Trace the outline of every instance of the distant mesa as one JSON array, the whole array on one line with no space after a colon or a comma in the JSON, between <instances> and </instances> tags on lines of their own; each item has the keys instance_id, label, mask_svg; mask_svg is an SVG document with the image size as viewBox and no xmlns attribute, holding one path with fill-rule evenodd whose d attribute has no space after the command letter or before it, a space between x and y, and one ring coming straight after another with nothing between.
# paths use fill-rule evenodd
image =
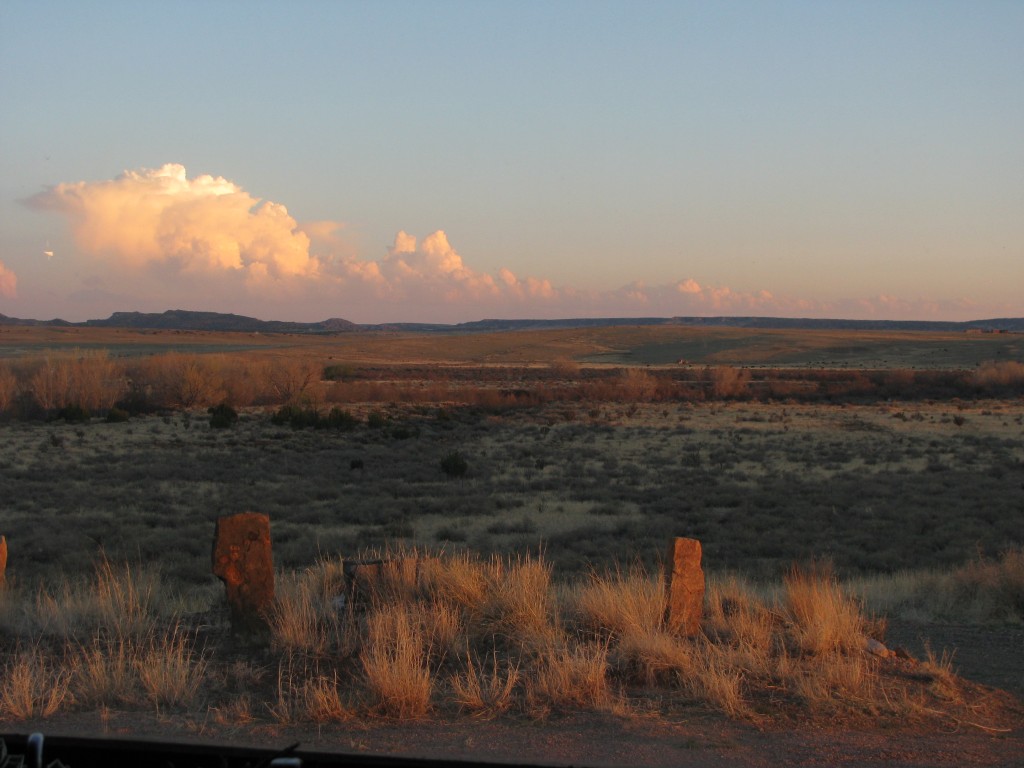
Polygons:
<instances>
[{"instance_id":1,"label":"distant mesa","mask_svg":"<svg viewBox=\"0 0 1024 768\"><path fill-rule=\"evenodd\" d=\"M332 318L317 322L268 321L235 314L181 310L169 310L162 313L116 312L106 319L97 319L74 323L59 319L47 320L19 319L0 314L0 325L121 328L163 330L311 334L331 334L374 331L449 332L485 332L623 326L653 326L676 325L704 327L727 327L764 329L877 330L988 333L1024 332L1024 318L1000 318L959 322L937 321L904 321L757 317L685 317L525 319L487 319L456 324L410 323L357 324L342 318Z\"/></svg>"}]
</instances>

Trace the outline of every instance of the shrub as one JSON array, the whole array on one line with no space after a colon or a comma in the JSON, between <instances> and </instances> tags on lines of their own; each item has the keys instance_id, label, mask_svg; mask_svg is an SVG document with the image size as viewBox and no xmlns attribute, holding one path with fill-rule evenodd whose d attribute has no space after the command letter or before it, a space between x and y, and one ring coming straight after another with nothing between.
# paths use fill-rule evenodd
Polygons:
<instances>
[{"instance_id":1,"label":"shrub","mask_svg":"<svg viewBox=\"0 0 1024 768\"><path fill-rule=\"evenodd\" d=\"M372 428L378 429L386 427L389 420L385 414L380 411L374 410L368 414L367 421L367 425Z\"/></svg>"},{"instance_id":2,"label":"shrub","mask_svg":"<svg viewBox=\"0 0 1024 768\"><path fill-rule=\"evenodd\" d=\"M393 429L391 433L392 438L399 440L404 440L414 438L418 438L420 435L420 429L417 427L400 426Z\"/></svg>"},{"instance_id":3,"label":"shrub","mask_svg":"<svg viewBox=\"0 0 1024 768\"><path fill-rule=\"evenodd\" d=\"M441 468L444 473L450 477L462 477L468 472L468 464L465 458L457 451L452 451L441 460Z\"/></svg>"},{"instance_id":4,"label":"shrub","mask_svg":"<svg viewBox=\"0 0 1024 768\"><path fill-rule=\"evenodd\" d=\"M74 404L88 410L99 410L109 408L122 396L126 385L123 371L120 365L108 359L106 353L76 353L70 356L46 358L29 378L28 389L36 403L45 411L51 412Z\"/></svg>"},{"instance_id":5,"label":"shrub","mask_svg":"<svg viewBox=\"0 0 1024 768\"><path fill-rule=\"evenodd\" d=\"M11 408L15 401L15 397L17 393L17 380L15 376L6 366L0 365L0 413L1 413Z\"/></svg>"},{"instance_id":6,"label":"shrub","mask_svg":"<svg viewBox=\"0 0 1024 768\"><path fill-rule=\"evenodd\" d=\"M117 407L112 407L107 413L105 420L108 423L121 423L129 420L130 416L129 412Z\"/></svg>"},{"instance_id":7,"label":"shrub","mask_svg":"<svg viewBox=\"0 0 1024 768\"><path fill-rule=\"evenodd\" d=\"M276 425L289 425L294 429L300 429L308 427L323 427L322 419L314 408L304 408L296 404L289 404L281 407L271 418L271 422Z\"/></svg>"},{"instance_id":8,"label":"shrub","mask_svg":"<svg viewBox=\"0 0 1024 768\"><path fill-rule=\"evenodd\" d=\"M326 426L330 428L342 431L352 431L359 423L358 418L348 411L335 406L330 411L326 419Z\"/></svg>"},{"instance_id":9,"label":"shrub","mask_svg":"<svg viewBox=\"0 0 1024 768\"><path fill-rule=\"evenodd\" d=\"M210 427L220 429L231 428L238 420L238 413L229 404L222 403L207 410L211 414L210 421Z\"/></svg>"},{"instance_id":10,"label":"shrub","mask_svg":"<svg viewBox=\"0 0 1024 768\"><path fill-rule=\"evenodd\" d=\"M344 364L334 364L323 367L323 379L327 381L343 381L345 382L350 381L354 378L355 372L354 368L350 365Z\"/></svg>"},{"instance_id":11,"label":"shrub","mask_svg":"<svg viewBox=\"0 0 1024 768\"><path fill-rule=\"evenodd\" d=\"M717 398L739 398L748 393L748 384L752 375L749 370L735 368L731 366L717 366L706 371L706 375L711 387L712 395Z\"/></svg>"},{"instance_id":12,"label":"shrub","mask_svg":"<svg viewBox=\"0 0 1024 768\"><path fill-rule=\"evenodd\" d=\"M296 403L317 383L319 372L311 362L305 361L277 361L269 366L266 371L268 388L277 401L286 404Z\"/></svg>"},{"instance_id":13,"label":"shrub","mask_svg":"<svg viewBox=\"0 0 1024 768\"><path fill-rule=\"evenodd\" d=\"M159 398L163 404L187 409L211 404L223 399L223 381L211 360L175 353L171 353L151 359L142 375L149 380L160 394Z\"/></svg>"},{"instance_id":14,"label":"shrub","mask_svg":"<svg viewBox=\"0 0 1024 768\"><path fill-rule=\"evenodd\" d=\"M62 419L68 423L81 423L88 422L90 418L89 412L82 406L75 404L63 406L57 413L57 419Z\"/></svg>"}]
</instances>

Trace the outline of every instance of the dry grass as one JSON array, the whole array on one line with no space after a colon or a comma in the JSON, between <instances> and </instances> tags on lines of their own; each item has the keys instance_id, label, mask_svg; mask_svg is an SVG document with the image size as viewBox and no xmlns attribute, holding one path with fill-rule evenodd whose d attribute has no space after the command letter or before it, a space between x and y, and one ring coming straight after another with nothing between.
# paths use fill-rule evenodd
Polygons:
<instances>
[{"instance_id":1,"label":"dry grass","mask_svg":"<svg viewBox=\"0 0 1024 768\"><path fill-rule=\"evenodd\" d=\"M477 637L497 637L511 646L538 651L548 647L557 633L551 589L551 566L540 557L525 555L505 560L495 557L486 566L487 587L486 598L480 610Z\"/></svg>"},{"instance_id":2,"label":"dry grass","mask_svg":"<svg viewBox=\"0 0 1024 768\"><path fill-rule=\"evenodd\" d=\"M749 715L750 711L743 694L744 671L730 664L728 650L709 642L700 642L695 649L690 662L690 674L681 679L683 688L698 700L732 717L742 718Z\"/></svg>"},{"instance_id":3,"label":"dry grass","mask_svg":"<svg viewBox=\"0 0 1024 768\"><path fill-rule=\"evenodd\" d=\"M74 665L73 687L76 700L86 706L98 706L135 703L139 696L139 682L137 670L138 650L133 641L122 638L107 640L97 635L92 641L78 649L78 657Z\"/></svg>"},{"instance_id":4,"label":"dry grass","mask_svg":"<svg viewBox=\"0 0 1024 768\"><path fill-rule=\"evenodd\" d=\"M521 679L519 665L511 662L503 664L499 661L497 652L492 652L489 666L467 654L464 673L451 675L450 682L454 698L460 709L474 717L485 719L496 717L507 712L514 706L516 691Z\"/></svg>"},{"instance_id":5,"label":"dry grass","mask_svg":"<svg viewBox=\"0 0 1024 768\"><path fill-rule=\"evenodd\" d=\"M83 583L65 580L52 590L44 586L37 592L35 609L29 616L27 631L78 639L99 630L108 635L119 638L140 637L152 632L158 615L158 607L167 597L162 589L159 569L152 566L134 566L112 563L104 556L95 565L94 577L91 582Z\"/></svg>"},{"instance_id":6,"label":"dry grass","mask_svg":"<svg viewBox=\"0 0 1024 768\"><path fill-rule=\"evenodd\" d=\"M0 714L4 719L19 720L50 717L73 701L70 685L72 675L67 665L53 658L39 644L17 649L4 665L0 677Z\"/></svg>"},{"instance_id":7,"label":"dry grass","mask_svg":"<svg viewBox=\"0 0 1024 768\"><path fill-rule=\"evenodd\" d=\"M526 697L529 710L536 715L542 715L551 709L562 710L612 710L618 699L613 694L608 681L608 645L604 643L581 643L569 642L550 647L536 657L534 667L526 681Z\"/></svg>"},{"instance_id":8,"label":"dry grass","mask_svg":"<svg viewBox=\"0 0 1024 768\"><path fill-rule=\"evenodd\" d=\"M140 683L149 701L157 706L186 707L194 701L200 689L208 664L205 653L195 651L192 643L179 626L174 626L167 634L154 635L140 648L135 664Z\"/></svg>"},{"instance_id":9,"label":"dry grass","mask_svg":"<svg viewBox=\"0 0 1024 768\"><path fill-rule=\"evenodd\" d=\"M386 716L398 718L421 718L429 711L434 682L429 665L429 651L428 640L416 615L403 605L378 605L367 618L366 643L360 656L367 689L375 710Z\"/></svg>"},{"instance_id":10,"label":"dry grass","mask_svg":"<svg viewBox=\"0 0 1024 768\"><path fill-rule=\"evenodd\" d=\"M638 566L627 573L617 570L603 576L593 575L570 597L570 602L574 607L578 622L584 627L600 634L612 634L620 637L655 632L662 628L665 610L664 588L661 576L651 577Z\"/></svg>"},{"instance_id":11,"label":"dry grass","mask_svg":"<svg viewBox=\"0 0 1024 768\"><path fill-rule=\"evenodd\" d=\"M101 564L90 587L79 592L89 605L76 615L81 627L53 625L53 604L37 600L23 604L24 625L48 632L7 657L0 682L0 712L10 718L46 716L76 703L84 707L141 706L189 710L208 705L207 717L220 724L252 723L267 715L282 723L338 722L365 715L411 720L453 707L472 717L489 718L520 710L534 716L577 710L622 712L656 690L659 700L693 702L740 719L773 718L779 701L810 716L930 717L972 704L945 655L930 655L905 678L863 649L866 620L859 605L826 568L792 570L776 593L733 577L711 580L706 596L705 634L696 638L678 637L664 630L662 581L640 569L617 570L553 588L550 567L541 557L477 558L462 554L423 558L413 567L402 565L338 613L333 600L344 588L340 561L327 561L281 578L268 670L277 674L276 690L262 682L266 669L238 660L217 662L216 650L198 650L192 635L172 618L162 630L156 612L138 606L165 603L157 585L147 600L136 582L140 571ZM1020 561L1010 554L996 562L972 564L946 577L1002 596ZM118 606L135 619L113 622L113 632L94 626L98 616ZM16 589L6 599L23 599Z\"/></svg>"},{"instance_id":12,"label":"dry grass","mask_svg":"<svg viewBox=\"0 0 1024 768\"><path fill-rule=\"evenodd\" d=\"M276 650L286 653L304 653L321 656L339 645L340 631L340 611L335 599L341 592L332 595L323 589L324 580L307 574L287 574L277 580L275 587L275 601L269 617L272 645Z\"/></svg>"},{"instance_id":13,"label":"dry grass","mask_svg":"<svg viewBox=\"0 0 1024 768\"><path fill-rule=\"evenodd\" d=\"M825 566L813 566L807 569L794 567L786 577L784 583L784 606L791 624L790 629L792 637L802 651L814 656L823 656L857 650L863 646L865 622L859 607L840 586L829 568Z\"/></svg>"},{"instance_id":14,"label":"dry grass","mask_svg":"<svg viewBox=\"0 0 1024 768\"><path fill-rule=\"evenodd\" d=\"M922 570L859 578L850 582L848 590L861 596L865 604L875 611L922 621L955 619L972 623L1024 623L1024 548L1018 547L1004 551L997 559L980 557L950 571Z\"/></svg>"}]
</instances>

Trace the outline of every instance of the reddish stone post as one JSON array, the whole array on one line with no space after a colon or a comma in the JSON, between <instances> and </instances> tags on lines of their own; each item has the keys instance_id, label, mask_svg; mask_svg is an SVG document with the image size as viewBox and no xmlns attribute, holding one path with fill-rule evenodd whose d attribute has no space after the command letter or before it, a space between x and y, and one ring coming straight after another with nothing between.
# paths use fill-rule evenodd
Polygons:
<instances>
[{"instance_id":1,"label":"reddish stone post","mask_svg":"<svg viewBox=\"0 0 1024 768\"><path fill-rule=\"evenodd\" d=\"M6 537L0 534L0 589L4 589L6 582L6 569L8 552L7 547Z\"/></svg>"},{"instance_id":2,"label":"reddish stone post","mask_svg":"<svg viewBox=\"0 0 1024 768\"><path fill-rule=\"evenodd\" d=\"M262 634L267 630L267 614L274 600L274 576L272 559L269 517L264 514L249 512L218 518L213 551L213 573L224 582L230 611L232 627L236 632Z\"/></svg>"},{"instance_id":3,"label":"reddish stone post","mask_svg":"<svg viewBox=\"0 0 1024 768\"><path fill-rule=\"evenodd\" d=\"M690 636L699 634L701 626L705 588L704 574L701 567L702 551L700 541L693 539L676 537L670 545L665 570L665 584L666 606L665 619L668 630Z\"/></svg>"}]
</instances>

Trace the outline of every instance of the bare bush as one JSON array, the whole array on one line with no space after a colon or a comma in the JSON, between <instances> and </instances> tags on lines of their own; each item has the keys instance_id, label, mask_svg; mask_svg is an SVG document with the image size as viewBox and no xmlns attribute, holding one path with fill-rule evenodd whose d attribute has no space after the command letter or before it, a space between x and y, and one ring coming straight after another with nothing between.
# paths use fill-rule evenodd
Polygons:
<instances>
[{"instance_id":1,"label":"bare bush","mask_svg":"<svg viewBox=\"0 0 1024 768\"><path fill-rule=\"evenodd\" d=\"M70 359L47 357L32 375L29 381L29 388L37 404L45 411L54 411L69 403L72 390L72 365Z\"/></svg>"},{"instance_id":2,"label":"bare bush","mask_svg":"<svg viewBox=\"0 0 1024 768\"><path fill-rule=\"evenodd\" d=\"M716 398L739 398L748 394L748 387L751 377L750 370L728 366L717 366L706 370L705 375L706 379L709 383L712 396Z\"/></svg>"},{"instance_id":3,"label":"bare bush","mask_svg":"<svg viewBox=\"0 0 1024 768\"><path fill-rule=\"evenodd\" d=\"M3 413L11 409L15 401L18 389L18 381L12 370L6 365L0 363L0 413Z\"/></svg>"},{"instance_id":4,"label":"bare bush","mask_svg":"<svg viewBox=\"0 0 1024 768\"><path fill-rule=\"evenodd\" d=\"M1024 363L1015 361L1000 361L986 363L979 367L970 378L971 384L981 392L992 394L1004 391L1016 391L1024 389Z\"/></svg>"},{"instance_id":5,"label":"bare bush","mask_svg":"<svg viewBox=\"0 0 1024 768\"><path fill-rule=\"evenodd\" d=\"M199 356L168 353L151 359L139 372L137 384L144 382L152 389L159 405L189 409L210 406L222 401L224 397L223 382L214 361Z\"/></svg>"},{"instance_id":6,"label":"bare bush","mask_svg":"<svg viewBox=\"0 0 1024 768\"><path fill-rule=\"evenodd\" d=\"M77 406L88 411L109 409L122 397L127 387L122 365L108 358L106 352L77 353L59 357L48 357L40 363L29 379L29 388L36 402L43 410L53 411L70 406Z\"/></svg>"},{"instance_id":7,"label":"bare bush","mask_svg":"<svg viewBox=\"0 0 1024 768\"><path fill-rule=\"evenodd\" d=\"M304 396L317 395L313 386L319 383L322 369L311 361L301 360L275 360L267 366L264 371L269 391L277 403L285 404L293 404L302 400Z\"/></svg>"},{"instance_id":8,"label":"bare bush","mask_svg":"<svg viewBox=\"0 0 1024 768\"><path fill-rule=\"evenodd\" d=\"M658 391L659 380L648 372L639 368L627 368L621 376L620 385L621 396L628 401L635 402L647 402L655 399Z\"/></svg>"}]
</instances>

